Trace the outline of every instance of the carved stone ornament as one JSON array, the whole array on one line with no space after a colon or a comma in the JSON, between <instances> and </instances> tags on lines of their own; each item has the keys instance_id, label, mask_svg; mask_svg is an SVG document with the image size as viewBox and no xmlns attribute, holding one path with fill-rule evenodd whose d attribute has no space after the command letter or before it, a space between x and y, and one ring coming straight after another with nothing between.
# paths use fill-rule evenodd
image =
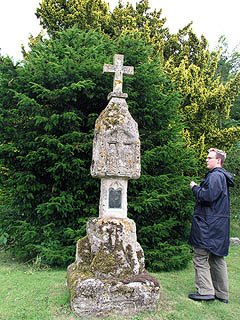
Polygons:
<instances>
[{"instance_id":1,"label":"carved stone ornament","mask_svg":"<svg viewBox=\"0 0 240 320\"><path fill-rule=\"evenodd\" d=\"M91 175L98 178L109 177L125 177L131 179L138 179L140 176L141 167L140 162L140 143L138 129L138 125L129 113L127 104L125 100L120 98L112 98L107 107L102 112L96 121L93 145L93 152L91 170Z\"/></svg>"}]
</instances>

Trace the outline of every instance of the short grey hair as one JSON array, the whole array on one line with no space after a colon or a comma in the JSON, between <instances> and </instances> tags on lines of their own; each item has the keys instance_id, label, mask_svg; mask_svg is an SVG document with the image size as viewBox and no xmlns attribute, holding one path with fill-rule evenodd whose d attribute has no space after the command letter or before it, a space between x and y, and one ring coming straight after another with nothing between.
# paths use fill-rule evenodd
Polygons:
<instances>
[{"instance_id":1,"label":"short grey hair","mask_svg":"<svg viewBox=\"0 0 240 320\"><path fill-rule=\"evenodd\" d=\"M222 159L221 160L221 165L223 165L226 159L226 153L225 151L214 148L211 148L207 151L210 152L215 152L216 154L216 158Z\"/></svg>"}]
</instances>

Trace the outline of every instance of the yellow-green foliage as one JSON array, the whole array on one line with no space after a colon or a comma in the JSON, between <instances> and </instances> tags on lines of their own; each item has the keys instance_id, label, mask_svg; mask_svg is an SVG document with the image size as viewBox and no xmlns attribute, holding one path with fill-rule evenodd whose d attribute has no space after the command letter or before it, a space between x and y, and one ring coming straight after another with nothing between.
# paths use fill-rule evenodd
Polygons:
<instances>
[{"instance_id":1,"label":"yellow-green foliage","mask_svg":"<svg viewBox=\"0 0 240 320\"><path fill-rule=\"evenodd\" d=\"M128 1L125 5L120 1L111 13L106 0L43 0L37 10L37 14L43 27L52 35L57 31L76 25L82 30L95 29L100 30L110 36L114 41L124 34L135 34L135 37L143 39L154 48L154 55L159 55L162 59L164 68L169 74L183 98L182 102L179 106L178 111L182 117L185 128L183 132L190 148L194 149L200 157L200 163L206 156L206 152L209 147L217 147L228 151L240 137L240 127L224 128L223 121L229 117L231 106L240 91L240 73L224 84L215 76L220 56L216 53L212 58L207 47L207 41L203 35L200 40L193 31L190 23L176 34L170 34L168 28L163 28L167 18L162 18L162 9L151 11L148 0L141 0L136 3L136 9Z\"/></svg>"},{"instance_id":2,"label":"yellow-green foliage","mask_svg":"<svg viewBox=\"0 0 240 320\"><path fill-rule=\"evenodd\" d=\"M157 53L162 48L164 43L164 38L169 35L168 28L162 28L167 19L161 17L162 10L149 12L149 0L140 0L135 9L132 4L127 2L124 6L121 1L119 3L111 13L107 0L42 0L36 13L37 17L40 19L40 23L47 31L50 35L54 36L55 33L74 26L75 25L80 29L85 31L91 29L101 31L107 34L113 39L118 39L120 35L127 34L136 34L137 37L143 39L154 46Z\"/></svg>"},{"instance_id":3,"label":"yellow-green foliage","mask_svg":"<svg viewBox=\"0 0 240 320\"><path fill-rule=\"evenodd\" d=\"M178 66L173 56L165 64L165 68L170 75L178 90L181 93L183 100L178 110L184 122L185 126L183 133L190 147L196 151L201 162L205 159L207 150L211 147L218 147L227 151L231 149L234 144L240 138L240 127L223 128L222 121L229 118L231 105L235 99L240 89L240 74L238 74L224 85L219 78L215 78L215 74L217 66L218 58L217 54L211 61L209 50L199 51L199 54L203 55L201 61L201 67L195 64L190 61L191 57L186 55Z\"/></svg>"},{"instance_id":4,"label":"yellow-green foliage","mask_svg":"<svg viewBox=\"0 0 240 320\"><path fill-rule=\"evenodd\" d=\"M129 2L124 6L120 4L120 5L115 8L110 16L109 25L109 34L111 34L112 38L116 38L123 34L136 34L139 38L144 39L147 43L152 45L157 53L161 52L164 44L164 40L169 34L168 28L163 27L167 19L161 17L162 9L158 10L150 11L149 2L148 0L140 0L136 5L136 10Z\"/></svg>"},{"instance_id":5,"label":"yellow-green foliage","mask_svg":"<svg viewBox=\"0 0 240 320\"><path fill-rule=\"evenodd\" d=\"M37 10L37 17L40 18L41 24L45 29L46 27L49 34L54 35L57 31L61 31L68 28L72 27L76 24L81 30L96 29L100 30L106 26L109 19L109 7L108 3L104 0L41 0L40 6Z\"/></svg>"}]
</instances>

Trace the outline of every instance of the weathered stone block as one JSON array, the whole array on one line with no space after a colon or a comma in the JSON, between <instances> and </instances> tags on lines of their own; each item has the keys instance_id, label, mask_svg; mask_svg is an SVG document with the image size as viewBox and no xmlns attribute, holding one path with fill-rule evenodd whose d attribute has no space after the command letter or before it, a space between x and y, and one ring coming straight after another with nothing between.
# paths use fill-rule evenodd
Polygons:
<instances>
[{"instance_id":1,"label":"weathered stone block","mask_svg":"<svg viewBox=\"0 0 240 320\"><path fill-rule=\"evenodd\" d=\"M128 110L127 104L125 100L120 98L112 98L105 109L101 113L96 121L93 145L93 150L91 170L91 176L100 178L111 177L123 177L131 179L139 179L141 167L140 160L140 144L138 126Z\"/></svg>"},{"instance_id":2,"label":"weathered stone block","mask_svg":"<svg viewBox=\"0 0 240 320\"><path fill-rule=\"evenodd\" d=\"M124 283L120 281L106 281L95 278L91 278L77 282L75 288L75 294L71 300L71 308L77 315L86 317L97 316L106 316L110 313L127 314L125 315L135 314L148 309L155 309L158 301L160 289L152 280L148 279L142 280L138 282L134 281L128 283Z\"/></svg>"},{"instance_id":3,"label":"weathered stone block","mask_svg":"<svg viewBox=\"0 0 240 320\"><path fill-rule=\"evenodd\" d=\"M126 314L156 308L160 293L159 282L146 272L144 262L144 254L142 249L136 238L136 227L134 221L130 219L112 219L92 218L87 225L87 236L81 239L77 242L76 255L76 261L68 267L67 272L68 285L71 295L71 308L79 315L106 315L106 313L116 311Z\"/></svg>"}]
</instances>

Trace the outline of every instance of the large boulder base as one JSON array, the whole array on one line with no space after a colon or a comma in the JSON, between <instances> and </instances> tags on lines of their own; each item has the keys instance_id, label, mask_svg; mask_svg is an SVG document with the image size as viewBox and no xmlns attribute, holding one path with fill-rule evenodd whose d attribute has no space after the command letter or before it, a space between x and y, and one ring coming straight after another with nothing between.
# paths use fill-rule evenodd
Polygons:
<instances>
[{"instance_id":1,"label":"large boulder base","mask_svg":"<svg viewBox=\"0 0 240 320\"><path fill-rule=\"evenodd\" d=\"M92 218L87 225L87 236L77 241L76 258L75 262L68 267L67 272L67 278L71 296L71 308L78 316L105 316L109 313L133 314L143 311L156 308L160 293L160 287L158 281L154 278L145 270L144 259L144 253L136 238L136 229L134 221L129 219L114 219Z\"/></svg>"}]
</instances>

